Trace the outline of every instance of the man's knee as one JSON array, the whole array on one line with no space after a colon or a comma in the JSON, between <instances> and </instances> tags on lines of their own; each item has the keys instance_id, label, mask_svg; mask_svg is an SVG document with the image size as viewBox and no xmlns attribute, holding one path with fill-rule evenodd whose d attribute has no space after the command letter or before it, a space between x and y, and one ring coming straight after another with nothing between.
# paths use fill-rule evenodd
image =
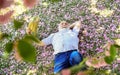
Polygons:
<instances>
[{"instance_id":1,"label":"man's knee","mask_svg":"<svg viewBox=\"0 0 120 75\"><path fill-rule=\"evenodd\" d=\"M82 55L77 51L75 51L71 53L70 58L70 64L72 65L76 65L80 63L83 59Z\"/></svg>"}]
</instances>

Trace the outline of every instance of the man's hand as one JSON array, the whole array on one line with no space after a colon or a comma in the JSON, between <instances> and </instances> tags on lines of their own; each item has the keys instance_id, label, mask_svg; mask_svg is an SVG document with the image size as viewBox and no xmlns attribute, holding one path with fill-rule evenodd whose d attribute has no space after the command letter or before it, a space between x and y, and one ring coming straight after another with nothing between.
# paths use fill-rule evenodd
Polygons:
<instances>
[{"instance_id":1,"label":"man's hand","mask_svg":"<svg viewBox=\"0 0 120 75\"><path fill-rule=\"evenodd\" d=\"M45 46L45 43L41 41L37 44L40 46Z\"/></svg>"},{"instance_id":2,"label":"man's hand","mask_svg":"<svg viewBox=\"0 0 120 75\"><path fill-rule=\"evenodd\" d=\"M70 29L75 27L76 28L80 29L81 25L81 21L77 21L75 22L69 26Z\"/></svg>"}]
</instances>

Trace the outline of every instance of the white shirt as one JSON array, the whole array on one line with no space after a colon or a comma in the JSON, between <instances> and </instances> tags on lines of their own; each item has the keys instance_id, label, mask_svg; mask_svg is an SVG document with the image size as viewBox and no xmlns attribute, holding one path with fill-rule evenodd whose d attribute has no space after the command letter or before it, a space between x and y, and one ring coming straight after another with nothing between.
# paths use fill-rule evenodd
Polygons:
<instances>
[{"instance_id":1,"label":"white shirt","mask_svg":"<svg viewBox=\"0 0 120 75\"><path fill-rule=\"evenodd\" d=\"M43 42L47 45L52 44L53 45L54 53L55 54L68 51L76 49L78 50L78 45L79 41L78 37L79 29L75 27L74 26L73 30L68 29L64 28L55 33L50 34L47 38L43 39L42 42Z\"/></svg>"}]
</instances>

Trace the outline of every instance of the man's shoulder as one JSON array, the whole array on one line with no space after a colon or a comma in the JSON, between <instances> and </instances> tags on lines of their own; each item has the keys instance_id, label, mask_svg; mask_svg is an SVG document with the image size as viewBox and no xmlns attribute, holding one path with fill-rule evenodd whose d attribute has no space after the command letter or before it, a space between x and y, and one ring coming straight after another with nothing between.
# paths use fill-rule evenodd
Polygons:
<instances>
[{"instance_id":1,"label":"man's shoulder","mask_svg":"<svg viewBox=\"0 0 120 75\"><path fill-rule=\"evenodd\" d=\"M60 33L56 32L55 33L51 33L50 36L54 37L56 35Z\"/></svg>"},{"instance_id":2,"label":"man's shoulder","mask_svg":"<svg viewBox=\"0 0 120 75\"><path fill-rule=\"evenodd\" d=\"M50 36L54 36L55 34L56 33L51 33Z\"/></svg>"},{"instance_id":3,"label":"man's shoulder","mask_svg":"<svg viewBox=\"0 0 120 75\"><path fill-rule=\"evenodd\" d=\"M54 32L56 33L51 33L54 35L61 33L59 32Z\"/></svg>"}]
</instances>

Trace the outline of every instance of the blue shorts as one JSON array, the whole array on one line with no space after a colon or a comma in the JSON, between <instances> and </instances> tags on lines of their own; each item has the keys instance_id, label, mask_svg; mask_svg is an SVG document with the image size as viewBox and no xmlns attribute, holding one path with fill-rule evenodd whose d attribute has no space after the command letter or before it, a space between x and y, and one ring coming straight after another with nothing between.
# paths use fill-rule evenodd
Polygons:
<instances>
[{"instance_id":1,"label":"blue shorts","mask_svg":"<svg viewBox=\"0 0 120 75\"><path fill-rule=\"evenodd\" d=\"M83 59L82 55L76 50L72 50L70 51L59 53L55 55L54 64L54 72L55 74L59 72L64 69L69 68L75 65L78 65Z\"/></svg>"}]
</instances>

